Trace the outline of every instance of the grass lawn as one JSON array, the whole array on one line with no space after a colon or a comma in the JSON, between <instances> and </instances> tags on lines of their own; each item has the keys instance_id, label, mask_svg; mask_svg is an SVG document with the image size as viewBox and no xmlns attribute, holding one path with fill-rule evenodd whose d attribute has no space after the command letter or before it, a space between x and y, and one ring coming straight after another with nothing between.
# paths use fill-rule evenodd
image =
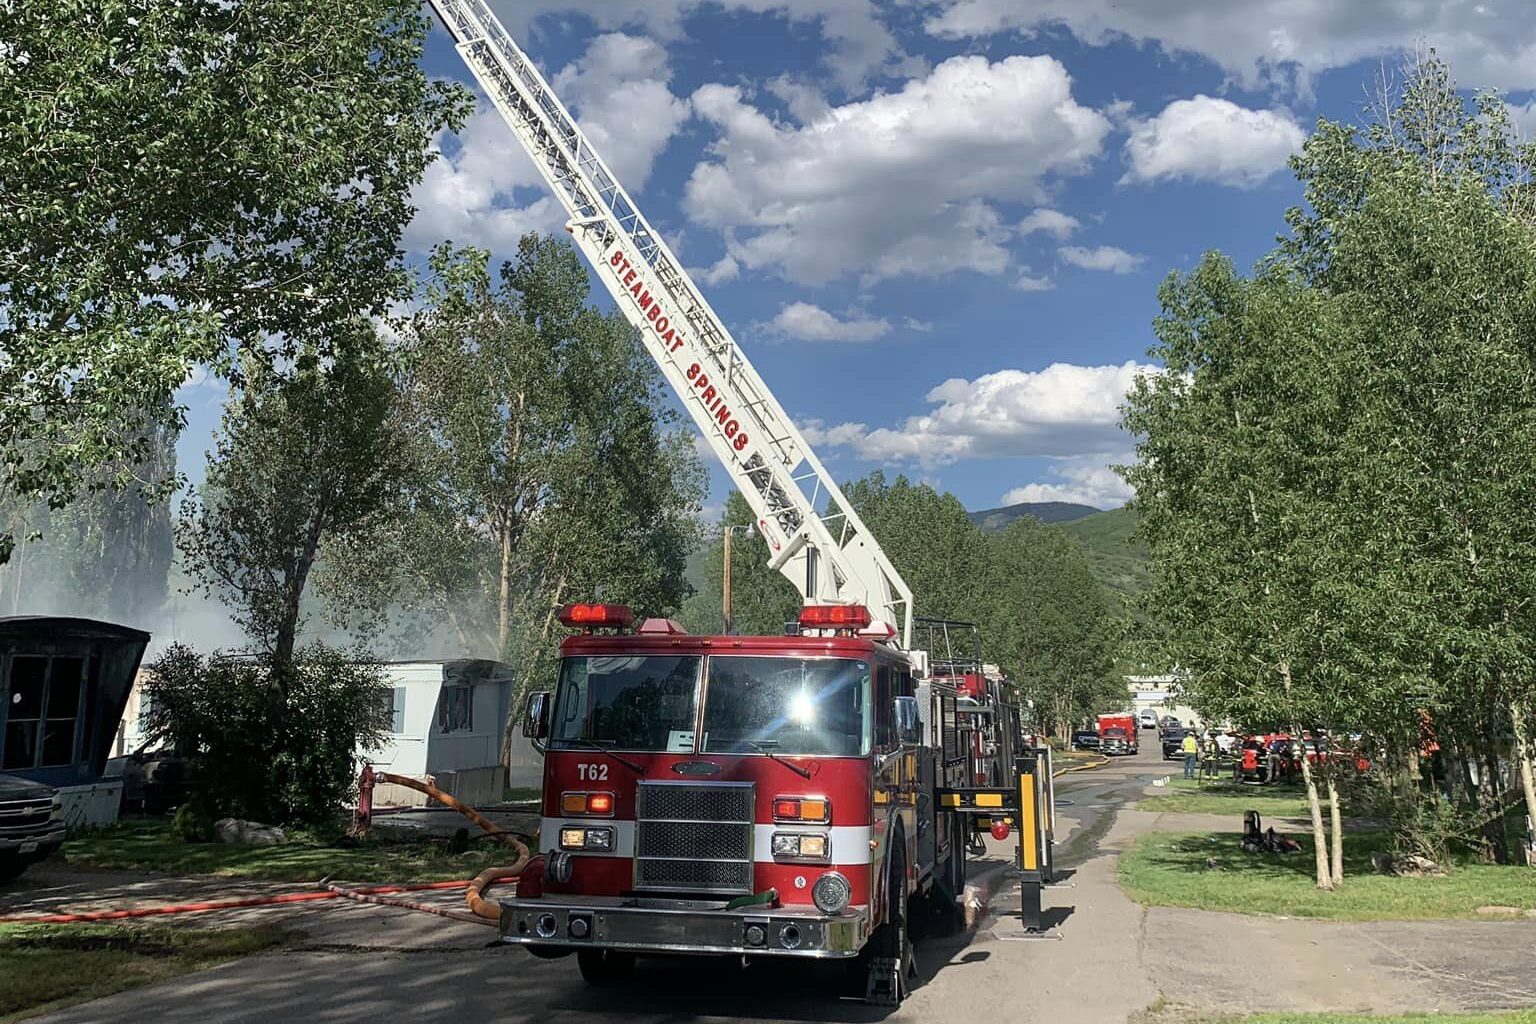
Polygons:
<instances>
[{"instance_id":1,"label":"grass lawn","mask_svg":"<svg viewBox=\"0 0 1536 1024\"><path fill-rule=\"evenodd\" d=\"M1197 834L1154 833L1143 836L1120 860L1120 882L1130 897L1145 904L1245 913L1266 913L1326 919L1354 920L1474 917L1479 906L1496 905L1536 909L1536 872L1523 867L1461 864L1445 877L1401 878L1372 874L1369 856L1387 841L1384 832L1364 832L1345 835L1345 879L1342 888L1330 894L1315 888L1311 833L1293 834L1303 851L1290 855L1244 854L1239 847L1240 832Z\"/></svg>"},{"instance_id":2,"label":"grass lawn","mask_svg":"<svg viewBox=\"0 0 1536 1024\"><path fill-rule=\"evenodd\" d=\"M1166 786L1141 799L1138 809L1157 812L1209 813L1232 814L1240 827L1242 813L1248 809L1257 809L1263 817L1309 817L1305 791L1299 787L1246 785L1233 782L1228 778L1200 783L1180 778L1171 778ZM1321 804L1325 812L1329 809L1326 797Z\"/></svg>"},{"instance_id":3,"label":"grass lawn","mask_svg":"<svg viewBox=\"0 0 1536 1024\"><path fill-rule=\"evenodd\" d=\"M80 925L72 926L0 925L0 1024L15 1021L138 986L148 984L279 946L289 937L275 928L209 930Z\"/></svg>"},{"instance_id":4,"label":"grass lawn","mask_svg":"<svg viewBox=\"0 0 1536 1024\"><path fill-rule=\"evenodd\" d=\"M470 878L492 865L509 863L514 857L509 849L486 839L476 839L464 853L448 853L442 840L393 841L365 840L344 847L301 837L278 846L244 846L215 843L186 844L171 833L168 820L148 819L121 823L112 827L80 834L67 840L62 853L72 866L110 870L142 870L184 875L209 875L279 881L314 882L327 875L350 881L375 882L437 881Z\"/></svg>"}]
</instances>

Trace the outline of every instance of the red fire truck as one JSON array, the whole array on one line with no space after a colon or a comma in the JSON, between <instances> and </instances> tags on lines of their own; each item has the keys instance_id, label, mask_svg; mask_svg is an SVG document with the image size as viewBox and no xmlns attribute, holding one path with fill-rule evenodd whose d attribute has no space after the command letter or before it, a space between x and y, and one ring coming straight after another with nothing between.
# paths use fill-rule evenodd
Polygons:
<instances>
[{"instance_id":1,"label":"red fire truck","mask_svg":"<svg viewBox=\"0 0 1536 1024\"><path fill-rule=\"evenodd\" d=\"M1136 716L1127 712L1098 716L1097 729L1100 739L1100 752L1110 755L1119 754L1136 755L1139 751L1139 743Z\"/></svg>"},{"instance_id":2,"label":"red fire truck","mask_svg":"<svg viewBox=\"0 0 1536 1024\"><path fill-rule=\"evenodd\" d=\"M563 610L562 622L585 631L564 641L556 691L530 695L525 729L546 747L540 854L523 873L515 899L504 900L503 936L544 958L575 953L584 978L600 984L630 971L636 954L719 954L848 960L866 997L885 1003L900 1000L910 964L909 924L917 913L953 924L965 882L967 815L939 810L935 795L946 787L964 788L971 760L956 723L958 693L950 686L915 678L907 654L867 632L870 613L858 606L806 606L797 636L689 636L671 621L650 619L631 632L630 609L613 605L576 605Z\"/></svg>"},{"instance_id":3,"label":"red fire truck","mask_svg":"<svg viewBox=\"0 0 1536 1024\"><path fill-rule=\"evenodd\" d=\"M635 629L629 609L609 604L568 606L561 621L582 632L564 641L555 691L530 695L524 727L547 751L540 848L502 912L503 937L543 957L576 953L584 977L602 983L628 971L636 954L719 954L849 960L859 967L866 999L899 1002L911 963L908 925L919 907L952 922L965 879L965 849L972 818L994 819L998 832L1048 816L1048 754L1038 772L1023 753L1013 781L983 759L1007 757L1002 713L978 714L1002 691L969 683L964 730L957 681L929 674L930 653L914 644L912 593L805 438L657 231L651 226L541 74L482 0L430 0L474 75L569 216L567 228L750 507L770 565L798 587L805 606L796 627L779 637L690 636L668 620L646 620ZM1027 891L1049 873L1049 830L1020 828L1020 867Z\"/></svg>"}]
</instances>

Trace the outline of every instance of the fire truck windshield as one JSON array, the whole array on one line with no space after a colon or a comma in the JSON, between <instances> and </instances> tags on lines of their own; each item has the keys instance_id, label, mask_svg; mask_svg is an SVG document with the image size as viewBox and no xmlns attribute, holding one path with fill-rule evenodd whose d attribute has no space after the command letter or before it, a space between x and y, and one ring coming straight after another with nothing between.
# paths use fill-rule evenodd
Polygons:
<instances>
[{"instance_id":1,"label":"fire truck windshield","mask_svg":"<svg viewBox=\"0 0 1536 1024\"><path fill-rule=\"evenodd\" d=\"M701 658L684 656L620 656L616 657L571 657L563 659L551 738L551 748L583 749L593 742L621 750L691 752L694 748L697 685Z\"/></svg>"},{"instance_id":2,"label":"fire truck windshield","mask_svg":"<svg viewBox=\"0 0 1536 1024\"><path fill-rule=\"evenodd\" d=\"M776 755L860 756L868 753L871 744L870 675L867 663L855 660L778 657L716 656L709 660L701 749L705 753L756 753L767 747Z\"/></svg>"}]
</instances>

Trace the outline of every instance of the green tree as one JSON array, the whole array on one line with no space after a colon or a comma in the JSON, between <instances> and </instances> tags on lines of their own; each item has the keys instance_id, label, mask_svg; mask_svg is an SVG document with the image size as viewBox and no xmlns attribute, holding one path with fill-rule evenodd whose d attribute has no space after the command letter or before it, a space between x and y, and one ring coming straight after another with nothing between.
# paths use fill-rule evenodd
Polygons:
<instances>
[{"instance_id":1,"label":"green tree","mask_svg":"<svg viewBox=\"0 0 1536 1024\"><path fill-rule=\"evenodd\" d=\"M1351 509L1382 563L1397 566L1392 582L1413 599L1397 603L1406 627L1405 658L1421 678L1417 687L1453 760L1454 786L1472 797L1489 860L1507 860L1500 746L1512 730L1529 779L1528 727L1536 697L1536 615L1528 596L1536 586L1536 533L1528 512L1536 498L1536 476L1530 469L1536 438L1536 235L1531 232L1536 145L1519 141L1498 95L1480 94L1469 107L1451 80L1449 68L1430 53L1409 66L1401 89L1381 96L1373 120L1362 128L1324 121L1295 163L1308 203L1289 217L1293 232L1282 252L1319 289L1358 300L1372 358L1360 362L1356 419L1370 421L1377 470L1372 491ZM1536 816L1536 795L1525 782L1527 808Z\"/></svg>"},{"instance_id":2,"label":"green tree","mask_svg":"<svg viewBox=\"0 0 1536 1024\"><path fill-rule=\"evenodd\" d=\"M1356 661L1340 649L1354 633L1351 607L1319 600L1326 591L1342 596L1348 576L1362 561L1333 535L1341 478L1356 450L1334 444L1349 432L1341 423L1354 320L1341 303L1306 285L1280 267L1243 281L1224 258L1209 255L1192 274L1170 278L1160 291L1163 312L1156 325L1161 373L1140 379L1128 400L1124 425L1139 438L1137 463L1126 474L1138 491L1134 505L1151 554L1151 582L1142 605L1157 626L1168 661L1188 673L1193 700L1210 716L1293 732L1344 721L1358 725ZM1335 885L1317 785L1310 765L1303 761L1317 855L1317 883L1325 889Z\"/></svg>"},{"instance_id":3,"label":"green tree","mask_svg":"<svg viewBox=\"0 0 1536 1024\"><path fill-rule=\"evenodd\" d=\"M171 398L196 363L235 370L234 353L292 356L306 345L328 345L357 316L378 312L408 291L398 240L413 211L408 198L432 154L430 140L442 127L460 124L469 104L466 89L427 79L419 64L428 22L415 1L376 0L328 6L299 0L17 0L0 10L6 56L0 67L0 265L0 491L62 507L83 487L126 484L159 430L181 420ZM15 536L0 533L0 562L8 558Z\"/></svg>"},{"instance_id":4,"label":"green tree","mask_svg":"<svg viewBox=\"0 0 1536 1024\"><path fill-rule=\"evenodd\" d=\"M972 582L985 646L1012 677L1022 696L1034 704L1036 721L1045 729L1064 735L1094 713L1122 708L1127 700L1125 683L1115 670L1123 630L1112 595L1093 574L1079 545L1059 530L1026 516L1012 522L1002 533L987 537L983 565Z\"/></svg>"},{"instance_id":5,"label":"green tree","mask_svg":"<svg viewBox=\"0 0 1536 1024\"><path fill-rule=\"evenodd\" d=\"M625 319L588 306L589 279L570 243L530 234L493 284L485 252L438 250L424 308L400 326L403 371L394 415L412 463L411 486L387 536L358 546L344 539L331 551L325 589L346 605L367 604L376 616L412 615L418 622L448 624L460 648L511 660L532 680L549 669L560 604L600 597L653 613L671 613L687 597L686 560L695 538L704 478L691 442L662 398L660 376Z\"/></svg>"},{"instance_id":6,"label":"green tree","mask_svg":"<svg viewBox=\"0 0 1536 1024\"><path fill-rule=\"evenodd\" d=\"M736 528L732 546L732 619L735 632L742 635L776 635L782 633L785 625L798 619L802 605L801 595L784 575L769 567L769 549L759 533L746 533L745 528L753 525L755 517L745 498L733 490L728 496L720 528ZM712 634L721 632L723 609L724 544L717 535L710 539L704 555L704 586L684 603L679 619L686 630L698 634Z\"/></svg>"},{"instance_id":7,"label":"green tree","mask_svg":"<svg viewBox=\"0 0 1536 1024\"><path fill-rule=\"evenodd\" d=\"M243 386L228 404L200 490L184 502L176 533L186 572L209 592L223 600L259 650L274 693L275 708L283 704L303 619L303 599L323 544L344 537L363 545L393 517L403 473L400 442L389 416L394 391L386 366L355 354L325 362L306 354L292 373L282 376L255 360L249 362Z\"/></svg>"},{"instance_id":8,"label":"green tree","mask_svg":"<svg viewBox=\"0 0 1536 1024\"><path fill-rule=\"evenodd\" d=\"M915 612L924 617L977 622L982 613L985 594L980 584L987 573L987 545L983 533L970 521L963 504L951 493L940 493L927 484L913 484L904 475L889 481L878 471L845 487L845 495L914 593Z\"/></svg>"}]
</instances>

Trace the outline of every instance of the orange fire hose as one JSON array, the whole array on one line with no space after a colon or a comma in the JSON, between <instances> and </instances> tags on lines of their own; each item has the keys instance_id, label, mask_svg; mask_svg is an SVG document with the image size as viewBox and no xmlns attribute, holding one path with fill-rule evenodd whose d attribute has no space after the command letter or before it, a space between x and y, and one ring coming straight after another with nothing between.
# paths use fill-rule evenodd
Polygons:
<instances>
[{"instance_id":1,"label":"orange fire hose","mask_svg":"<svg viewBox=\"0 0 1536 1024\"><path fill-rule=\"evenodd\" d=\"M501 907L497 901L484 898L484 893L493 884L518 877L530 859L530 853L526 845L514 835L501 830L477 811L431 784L412 778L385 772L372 772L374 782L382 781L404 786L426 795L458 811L488 834L517 852L517 859L511 866L489 868L469 883L466 893L466 904L479 919L500 923ZM439 913L433 907L430 912Z\"/></svg>"},{"instance_id":2,"label":"orange fire hose","mask_svg":"<svg viewBox=\"0 0 1536 1024\"><path fill-rule=\"evenodd\" d=\"M493 867L483 872L470 882L466 890L466 903L478 917L499 923L501 918L501 906L497 901L483 898L483 893L492 885L498 882L517 878L526 862L526 850L524 860L512 867L502 868Z\"/></svg>"},{"instance_id":3,"label":"orange fire hose","mask_svg":"<svg viewBox=\"0 0 1536 1024\"><path fill-rule=\"evenodd\" d=\"M350 889L328 882L326 887L332 894L358 902L374 905L389 906L432 914L453 920L481 925L491 925L495 919L487 919L477 915L443 908L424 903L375 894L367 890Z\"/></svg>"},{"instance_id":4,"label":"orange fire hose","mask_svg":"<svg viewBox=\"0 0 1536 1024\"><path fill-rule=\"evenodd\" d=\"M290 893L129 909L61 914L0 917L0 923L64 924L97 922L251 907L281 905L332 899L345 894L328 887L328 891ZM378 894L462 888L468 884L462 880L405 885L386 885L372 886L354 891L359 895L374 897Z\"/></svg>"},{"instance_id":5,"label":"orange fire hose","mask_svg":"<svg viewBox=\"0 0 1536 1024\"><path fill-rule=\"evenodd\" d=\"M503 831L473 808L427 782L386 772L373 772L374 782L385 782L403 786L422 793L459 812L488 834L519 852L518 870L527 859L527 848L514 835Z\"/></svg>"}]
</instances>

